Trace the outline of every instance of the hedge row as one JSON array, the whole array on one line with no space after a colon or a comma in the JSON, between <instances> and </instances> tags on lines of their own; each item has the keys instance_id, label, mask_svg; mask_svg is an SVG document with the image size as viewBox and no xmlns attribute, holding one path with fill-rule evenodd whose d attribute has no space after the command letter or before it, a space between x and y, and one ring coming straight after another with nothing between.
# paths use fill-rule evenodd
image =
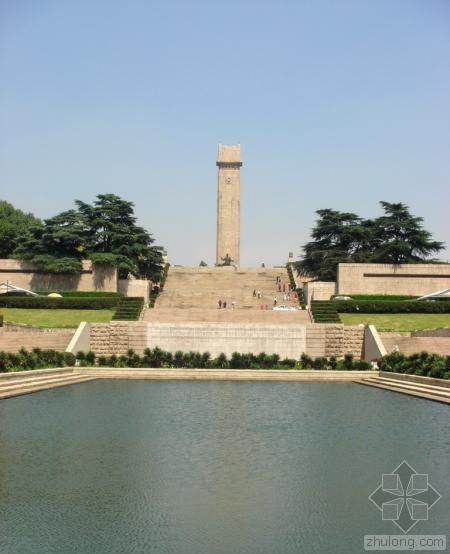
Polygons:
<instances>
[{"instance_id":1,"label":"hedge row","mask_svg":"<svg viewBox=\"0 0 450 554\"><path fill-rule=\"evenodd\" d=\"M119 297L119 298L123 296L123 294L116 292L89 291L59 290L55 290L53 291L37 291L38 294L47 296L49 293L54 292L61 294L64 297L88 297L90 298Z\"/></svg>"},{"instance_id":2,"label":"hedge row","mask_svg":"<svg viewBox=\"0 0 450 554\"><path fill-rule=\"evenodd\" d=\"M370 363L363 361L355 361L352 354L348 353L343 360L338 360L334 357L327 358L321 357L314 359L303 353L299 360L285 358L281 359L277 354L269 355L263 352L257 355L233 353L229 359L224 353L213 359L208 351L204 353L179 351L174 354L157 348L145 350L142 357L130 349L125 356L96 356L93 352L73 354L35 348L31 351L22 349L17 353L0 352L0 372L28 370L57 367L73 367L77 361L80 366L155 368L201 368L224 369L305 369L328 370L368 370L372 367ZM399 352L395 352L381 358L378 362L379 369L383 371L450 379L450 356L441 356L437 354L423 352L407 356Z\"/></svg>"},{"instance_id":3,"label":"hedge row","mask_svg":"<svg viewBox=\"0 0 450 554\"><path fill-rule=\"evenodd\" d=\"M355 301L334 301L333 303L336 307L338 313L355 313L359 312L364 313L450 313L450 301L433 302L431 301Z\"/></svg>"},{"instance_id":4,"label":"hedge row","mask_svg":"<svg viewBox=\"0 0 450 554\"><path fill-rule=\"evenodd\" d=\"M344 296L349 296L352 300L363 301L361 300L374 301L396 301L411 300L415 300L419 297L415 296L401 295L358 295L350 294ZM345 295L333 295L331 298L332 301L336 296L343 296Z\"/></svg>"},{"instance_id":5,"label":"hedge row","mask_svg":"<svg viewBox=\"0 0 450 554\"><path fill-rule=\"evenodd\" d=\"M292 264L287 262L286 267L291 287L291 290L296 292L298 296L298 300L300 305L302 309L306 308L305 304L305 300L303 292L303 288L297 287L296 284L293 272Z\"/></svg>"},{"instance_id":6,"label":"hedge row","mask_svg":"<svg viewBox=\"0 0 450 554\"><path fill-rule=\"evenodd\" d=\"M39 348L34 348L31 352L23 348L19 352L13 353L0 351L0 372L18 371L50 368L71 367L75 365L76 359L72 353L64 352L60 352L53 350L43 350Z\"/></svg>"},{"instance_id":7,"label":"hedge row","mask_svg":"<svg viewBox=\"0 0 450 554\"><path fill-rule=\"evenodd\" d=\"M381 358L378 364L380 370L387 372L392 372L425 376L436 378L450 379L450 356L442 356L437 354L425 352L418 353L407 356L400 352L394 352Z\"/></svg>"},{"instance_id":8,"label":"hedge row","mask_svg":"<svg viewBox=\"0 0 450 554\"><path fill-rule=\"evenodd\" d=\"M343 359L319 357L314 359L303 353L299 360L286 358L282 359L276 354L267 354L263 352L257 355L233 353L229 358L223 353L213 359L209 353L187 352L179 351L173 354L162 350L157 347L151 350L147 348L141 357L130 349L126 355L97 356L92 352L78 352L76 357L69 353L64 353L36 348L30 352L23 349L16 354L0 352L0 372L71 366L75 365L75 359L79 366L90 367L94 366L120 368L124 367L139 368L199 368L222 369L304 369L327 370L369 370L373 367L369 362L361 361L355 361L351 353L347 354Z\"/></svg>"},{"instance_id":9,"label":"hedge row","mask_svg":"<svg viewBox=\"0 0 450 554\"><path fill-rule=\"evenodd\" d=\"M80 297L84 298L87 297L91 298L116 297L120 297L124 296L120 293L114 292L84 291L76 291L72 290L68 291L60 290L48 290L46 291L33 291L37 294L43 297L47 297L49 294L54 293L60 294L63 297ZM7 291L9 292L3 293L9 297L23 297L30 298L34 296L28 295L21 291Z\"/></svg>"},{"instance_id":10,"label":"hedge row","mask_svg":"<svg viewBox=\"0 0 450 554\"><path fill-rule=\"evenodd\" d=\"M115 308L118 304L120 300L120 296L110 297L87 297L59 298L37 297L19 297L0 295L0 307L11 308L40 309L108 309Z\"/></svg>"},{"instance_id":11,"label":"hedge row","mask_svg":"<svg viewBox=\"0 0 450 554\"><path fill-rule=\"evenodd\" d=\"M152 350L147 348L141 357L132 350L129 350L126 355L97 356L92 352L87 353L79 352L76 356L80 365L88 366L97 365L103 367L163 368L238 369L305 369L328 370L369 370L373 368L369 362L361 361L355 361L351 353L346 354L343 360L339 360L335 357L326 358L322 357L314 359L303 353L299 360L287 358L281 359L279 355L262 353L256 355L249 353L242 354L235 352L229 358L223 353L213 359L209 352L186 352L178 351L173 354L157 347Z\"/></svg>"}]
</instances>

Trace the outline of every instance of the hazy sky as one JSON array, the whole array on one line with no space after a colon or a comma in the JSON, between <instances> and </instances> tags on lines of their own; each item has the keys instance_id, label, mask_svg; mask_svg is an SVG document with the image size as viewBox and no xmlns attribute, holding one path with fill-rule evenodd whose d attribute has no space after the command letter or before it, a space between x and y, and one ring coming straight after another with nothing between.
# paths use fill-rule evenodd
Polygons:
<instances>
[{"instance_id":1,"label":"hazy sky","mask_svg":"<svg viewBox=\"0 0 450 554\"><path fill-rule=\"evenodd\" d=\"M300 0L170 1L0 0L0 197L44 219L72 207L74 198L91 202L97 194L111 192L135 203L138 219L168 251L171 263L197 266L202 258L210 265L215 259L216 171L215 163L218 142L242 144L241 265L281 264L292 250L297 258L315 220L315 210L325 208L352 211L366 218L382 214L377 201L406 202L414 214L422 216L436 239L450 244L450 4L449 0ZM441 257L450 258L450 248Z\"/></svg>"}]
</instances>

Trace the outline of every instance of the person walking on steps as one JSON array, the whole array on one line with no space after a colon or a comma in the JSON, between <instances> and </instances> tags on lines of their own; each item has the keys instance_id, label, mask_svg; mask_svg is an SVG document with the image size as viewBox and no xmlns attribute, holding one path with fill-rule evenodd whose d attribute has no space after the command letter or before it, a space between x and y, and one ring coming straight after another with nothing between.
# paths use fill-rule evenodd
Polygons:
<instances>
[{"instance_id":1,"label":"person walking on steps","mask_svg":"<svg viewBox=\"0 0 450 554\"><path fill-rule=\"evenodd\" d=\"M220 298L218 301L218 308L221 309L222 307L222 301Z\"/></svg>"}]
</instances>

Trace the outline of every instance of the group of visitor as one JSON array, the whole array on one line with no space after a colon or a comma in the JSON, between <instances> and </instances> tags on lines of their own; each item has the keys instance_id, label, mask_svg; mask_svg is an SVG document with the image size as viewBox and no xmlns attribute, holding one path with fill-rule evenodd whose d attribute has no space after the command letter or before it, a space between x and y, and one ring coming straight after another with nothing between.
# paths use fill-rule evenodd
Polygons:
<instances>
[{"instance_id":1,"label":"group of visitor","mask_svg":"<svg viewBox=\"0 0 450 554\"><path fill-rule=\"evenodd\" d=\"M221 309L226 309L228 304L226 300L222 301L220 298L218 301L218 308ZM235 300L231 301L231 309L234 309L236 304Z\"/></svg>"}]
</instances>

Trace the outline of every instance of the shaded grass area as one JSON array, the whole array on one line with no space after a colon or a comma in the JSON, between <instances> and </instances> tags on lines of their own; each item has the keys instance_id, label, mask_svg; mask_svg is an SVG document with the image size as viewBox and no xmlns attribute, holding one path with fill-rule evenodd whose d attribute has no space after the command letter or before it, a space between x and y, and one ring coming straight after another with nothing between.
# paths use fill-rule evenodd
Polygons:
<instances>
[{"instance_id":1,"label":"shaded grass area","mask_svg":"<svg viewBox=\"0 0 450 554\"><path fill-rule=\"evenodd\" d=\"M53 327L57 328L66 327L77 327L81 321L94 322L107 322L111 320L115 310L110 309L94 310L54 309L27 309L5 308L0 308L0 312L4 317L4 323L28 325L39 327Z\"/></svg>"},{"instance_id":2,"label":"shaded grass area","mask_svg":"<svg viewBox=\"0 0 450 554\"><path fill-rule=\"evenodd\" d=\"M345 325L372 324L376 326L377 330L382 331L414 331L436 329L446 327L450 327L450 314L421 314L413 313L401 314L351 313L339 313L340 318Z\"/></svg>"}]
</instances>

